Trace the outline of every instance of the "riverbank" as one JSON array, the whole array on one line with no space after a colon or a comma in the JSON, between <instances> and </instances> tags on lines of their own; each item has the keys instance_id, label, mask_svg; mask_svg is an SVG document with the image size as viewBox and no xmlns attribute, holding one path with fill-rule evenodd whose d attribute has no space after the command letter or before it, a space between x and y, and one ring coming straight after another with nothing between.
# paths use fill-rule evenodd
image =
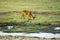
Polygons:
<instances>
[{"instance_id":1,"label":"riverbank","mask_svg":"<svg viewBox=\"0 0 60 40\"><path fill-rule=\"evenodd\" d=\"M60 12L41 12L31 11L33 15L36 15L36 18L33 20L27 20L29 19L25 16L27 18L24 19L23 17L21 20L21 13L22 15L21 11L8 11L6 12L0 12L0 31L9 32L23 32L32 33L39 32L43 30L45 32L51 32L56 33L60 33L59 29L57 32L56 30L55 32L54 27L60 27ZM10 30L8 30L8 27L11 27L12 26L14 27Z\"/></svg>"},{"instance_id":2,"label":"riverbank","mask_svg":"<svg viewBox=\"0 0 60 40\"><path fill-rule=\"evenodd\" d=\"M60 40L60 38L44 38L32 37L20 36L0 36L0 40Z\"/></svg>"}]
</instances>

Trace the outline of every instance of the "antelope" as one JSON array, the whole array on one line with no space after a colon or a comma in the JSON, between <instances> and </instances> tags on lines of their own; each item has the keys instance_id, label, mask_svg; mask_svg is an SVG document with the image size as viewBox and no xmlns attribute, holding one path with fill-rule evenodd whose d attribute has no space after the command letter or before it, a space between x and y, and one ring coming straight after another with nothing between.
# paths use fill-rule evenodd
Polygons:
<instances>
[{"instance_id":1,"label":"antelope","mask_svg":"<svg viewBox=\"0 0 60 40\"><path fill-rule=\"evenodd\" d=\"M26 10L21 11L24 13L22 13L22 17L24 17L26 15L31 18L34 19L35 19L35 15L34 17L33 15L30 11Z\"/></svg>"}]
</instances>

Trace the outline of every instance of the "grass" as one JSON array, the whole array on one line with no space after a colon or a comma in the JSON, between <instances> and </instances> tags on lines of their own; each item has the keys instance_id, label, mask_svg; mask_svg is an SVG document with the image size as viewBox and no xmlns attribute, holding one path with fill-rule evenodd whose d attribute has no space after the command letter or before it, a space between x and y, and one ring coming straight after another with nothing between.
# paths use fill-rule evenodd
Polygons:
<instances>
[{"instance_id":1,"label":"grass","mask_svg":"<svg viewBox=\"0 0 60 40\"><path fill-rule=\"evenodd\" d=\"M56 23L56 24L60 24L60 0L0 0L0 23L21 23L21 22L25 22L25 24L29 25L29 24L38 24L38 23L41 23L41 24L55 24ZM26 26L26 27L21 27L19 26L19 28L13 29L12 30L5 30L5 31L8 31L8 32L17 32L18 30L19 32L36 32L41 29L49 28L47 26L43 26L41 27L41 26L35 26L34 28L33 26ZM19 12L23 10L25 10L25 9L30 11L33 11L38 13L38 12L41 13L40 15L38 14L36 15L36 19L35 20L31 20L28 22L29 17L28 16L25 16L25 19L23 18L21 19L21 13L14 13L15 12L4 14L3 12L9 12L9 11L19 11ZM1 15L1 11L3 15ZM41 14L44 14L44 15L41 15ZM48 15L48 14L51 14L51 15ZM48 13L48 14L45 13ZM25 30L25 29L27 29ZM42 12L42 13L41 12ZM35 14L34 15L35 15ZM4 31L4 30L3 30ZM50 31L50 30L49 30Z\"/></svg>"},{"instance_id":2,"label":"grass","mask_svg":"<svg viewBox=\"0 0 60 40\"><path fill-rule=\"evenodd\" d=\"M0 39L4 40L4 39L8 40L6 39L11 40L16 40L14 39L20 40L24 40L22 39L27 40L48 40L46 39L53 40L60 40L60 38L43 38L35 37L23 36L0 36Z\"/></svg>"},{"instance_id":3,"label":"grass","mask_svg":"<svg viewBox=\"0 0 60 40\"><path fill-rule=\"evenodd\" d=\"M26 9L28 10L41 12L46 11L44 12L49 11L49 12L54 11L55 12L56 11L60 11L60 1L58 0L59 1L55 0L51 1L53 0L25 0L27 1L23 0L9 0L11 1L7 0L0 0L0 12L7 11L20 11Z\"/></svg>"},{"instance_id":4,"label":"grass","mask_svg":"<svg viewBox=\"0 0 60 40\"><path fill-rule=\"evenodd\" d=\"M1 31L8 32L22 32L31 33L38 32L42 29L48 28L48 26L20 26L16 28L11 30L3 30Z\"/></svg>"},{"instance_id":5,"label":"grass","mask_svg":"<svg viewBox=\"0 0 60 40\"><path fill-rule=\"evenodd\" d=\"M4 30L0 30L0 31L4 31L4 32L27 32L27 33L31 33L31 32L39 32L41 29L47 29L48 32L52 32L52 29L50 29L48 30L48 29L50 26L43 26L43 25L41 26L41 25L38 26L34 24L39 24L40 23L40 24L43 24L46 25L46 24L60 24L60 16L58 15L51 14L51 15L46 15L45 13L44 15L40 14L39 15L37 13L36 18L33 20L28 21L29 18L28 16L25 16L25 19L23 17L21 18L21 13L11 13L10 14L9 13L4 15L4 14L0 16L0 23L16 23L19 24L19 23L24 24L29 26L22 26L21 25L19 26L18 27L16 26L16 28L9 30L4 29ZM24 23L21 23L21 22L24 22ZM32 25L35 25L35 26L32 26ZM34 15L35 15L35 14ZM3 28L2 28L3 29Z\"/></svg>"},{"instance_id":6,"label":"grass","mask_svg":"<svg viewBox=\"0 0 60 40\"><path fill-rule=\"evenodd\" d=\"M25 16L25 20L23 17L21 20L21 14L23 13L11 13L9 14L10 13L4 15L3 13L3 16L0 16L0 23L6 22L10 23L8 22L14 22L18 23L21 22L28 21L29 18L28 16ZM33 23L53 23L57 21L60 22L60 16L58 15L46 15L48 16L44 15L36 15L36 18L33 20L31 20L31 23L35 24ZM26 22L28 23L30 22Z\"/></svg>"},{"instance_id":7,"label":"grass","mask_svg":"<svg viewBox=\"0 0 60 40\"><path fill-rule=\"evenodd\" d=\"M42 26L40 25L38 26L34 24L39 24L40 23L40 24L55 24L56 23L56 24L60 24L60 16L59 15L52 15L52 14L51 15L36 15L36 17L35 20L31 20L28 22L28 19L29 17L25 16L25 19L23 18L21 19L21 13L13 13L13 14L11 13L10 14L8 12L9 16L7 14L6 15L4 15L4 17L0 16L1 20L0 20L0 23L17 23L18 24L18 23L21 23L22 24L21 22L24 22L26 25L28 25L28 26L19 26L17 28L14 29L11 29L11 30L6 30L5 29L0 31L4 31L4 32L27 32L27 33L30 33L30 32L39 32L39 30L41 30L41 29L48 29L49 28L49 26L43 26L43 25ZM50 29L47 31L52 32L51 30L53 30L51 29L51 30ZM32 26L32 25L35 25L35 26ZM1 17L2 17L2 18Z\"/></svg>"}]
</instances>

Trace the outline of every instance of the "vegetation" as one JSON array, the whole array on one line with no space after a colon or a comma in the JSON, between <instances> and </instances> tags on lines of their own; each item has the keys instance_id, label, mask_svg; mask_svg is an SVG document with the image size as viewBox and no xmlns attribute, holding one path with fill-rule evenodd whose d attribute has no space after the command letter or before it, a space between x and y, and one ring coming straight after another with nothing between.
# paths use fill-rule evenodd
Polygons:
<instances>
[{"instance_id":1,"label":"vegetation","mask_svg":"<svg viewBox=\"0 0 60 40\"><path fill-rule=\"evenodd\" d=\"M60 40L60 38L43 38L35 37L23 36L0 36L0 39L3 40L5 39L8 40L6 39L11 40L48 40L46 39L53 40Z\"/></svg>"},{"instance_id":2,"label":"vegetation","mask_svg":"<svg viewBox=\"0 0 60 40\"><path fill-rule=\"evenodd\" d=\"M58 11L60 11L60 0L0 0L0 12L9 11L20 11L25 9L33 11L41 12L46 11L44 12L50 11L48 12L55 11L53 12Z\"/></svg>"},{"instance_id":3,"label":"vegetation","mask_svg":"<svg viewBox=\"0 0 60 40\"><path fill-rule=\"evenodd\" d=\"M11 30L1 30L1 31L5 31L6 32L7 31L7 32L38 32L39 30L41 30L41 29L46 29L46 28L48 29L50 26L46 26L47 25L51 24L52 25L54 24L54 25L59 25L60 24L60 0L0 0L0 23L16 23L16 24L19 24L19 26L17 28L14 29L11 29ZM36 15L36 18L34 20L28 20L29 18L28 16L25 16L25 19L21 17L21 15L22 14L21 11L26 9L26 10L32 11L33 15ZM24 23L26 26L21 26L21 24L23 25ZM35 25L35 27L31 25ZM52 31L50 29L48 31ZM38 26L36 26L37 24ZM28 25L30 25L28 26ZM20 23L20 24L19 23ZM41 25L40 24L41 24ZM42 24L43 24L43 25ZM42 25L42 26L41 26ZM44 25L45 25L45 26ZM2 26L1 26L2 27ZM0 29L1 29L1 28Z\"/></svg>"}]
</instances>

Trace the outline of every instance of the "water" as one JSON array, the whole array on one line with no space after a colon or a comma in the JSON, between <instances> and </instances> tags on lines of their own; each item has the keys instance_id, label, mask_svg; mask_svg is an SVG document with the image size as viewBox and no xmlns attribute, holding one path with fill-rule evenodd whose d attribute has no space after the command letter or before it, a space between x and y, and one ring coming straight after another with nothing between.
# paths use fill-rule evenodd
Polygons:
<instances>
[{"instance_id":1,"label":"water","mask_svg":"<svg viewBox=\"0 0 60 40\"><path fill-rule=\"evenodd\" d=\"M0 36L5 36L9 35L16 36L26 36L35 37L46 38L60 38L60 33L56 33L56 34L43 32L35 33L7 33L0 31ZM60 30L60 27L56 27L53 29L57 30ZM13 26L7 26L9 30L10 29L14 27Z\"/></svg>"},{"instance_id":2,"label":"water","mask_svg":"<svg viewBox=\"0 0 60 40\"><path fill-rule=\"evenodd\" d=\"M0 36L5 36L9 35L16 36L26 36L35 37L46 38L60 38L60 34L56 33L58 34L48 33L40 33L42 32L38 33L5 33L0 31Z\"/></svg>"},{"instance_id":3,"label":"water","mask_svg":"<svg viewBox=\"0 0 60 40\"><path fill-rule=\"evenodd\" d=\"M13 28L15 26L7 26L7 30L8 28L9 30Z\"/></svg>"},{"instance_id":4,"label":"water","mask_svg":"<svg viewBox=\"0 0 60 40\"><path fill-rule=\"evenodd\" d=\"M54 29L56 30L60 30L60 27L55 27Z\"/></svg>"}]
</instances>

